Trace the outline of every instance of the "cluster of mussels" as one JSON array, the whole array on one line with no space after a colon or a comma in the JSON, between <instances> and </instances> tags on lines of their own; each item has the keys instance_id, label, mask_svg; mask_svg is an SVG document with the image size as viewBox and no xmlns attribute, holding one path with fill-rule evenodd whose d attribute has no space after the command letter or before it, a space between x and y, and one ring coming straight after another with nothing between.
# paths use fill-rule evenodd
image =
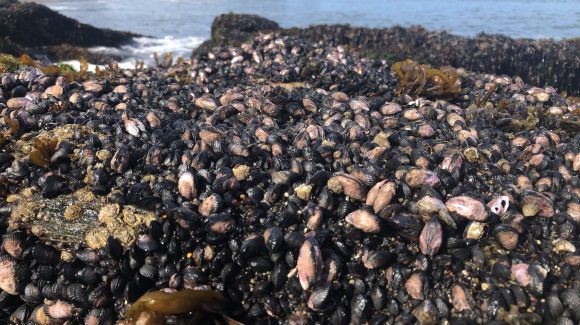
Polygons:
<instances>
[{"instance_id":1,"label":"cluster of mussels","mask_svg":"<svg viewBox=\"0 0 580 325\"><path fill-rule=\"evenodd\" d=\"M30 324L111 324L121 320L132 303L151 290L188 291L182 295L153 294L138 303L160 313L170 324L185 321L193 315L172 315L171 311L188 312L187 298L194 289L222 293L232 307L217 306L230 319L249 324L352 324L415 323L572 324L580 322L580 140L576 126L580 105L549 88L532 87L515 78L456 71L453 99L417 98L395 93L399 82L385 61L365 59L341 47L330 47L268 33L236 48L215 48L212 52L162 69L112 70L99 79L70 82L32 67L1 75L0 107L4 123L0 157L1 230L0 273L0 321ZM135 308L124 324L153 324L159 321Z\"/></svg>"}]
</instances>

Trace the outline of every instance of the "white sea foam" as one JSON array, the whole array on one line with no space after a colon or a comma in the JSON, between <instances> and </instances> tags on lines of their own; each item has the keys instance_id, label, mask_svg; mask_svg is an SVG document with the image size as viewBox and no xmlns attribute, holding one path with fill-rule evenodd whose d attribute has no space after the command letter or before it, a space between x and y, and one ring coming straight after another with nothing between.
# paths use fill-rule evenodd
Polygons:
<instances>
[{"instance_id":1,"label":"white sea foam","mask_svg":"<svg viewBox=\"0 0 580 325\"><path fill-rule=\"evenodd\" d=\"M168 37L159 38L141 37L135 38L133 44L124 45L118 48L110 47L98 47L88 48L91 52L107 54L124 58L118 63L120 68L134 69L136 60L140 60L144 61L146 66L153 64L154 60L153 55L156 51L160 56L164 53L171 52L174 58L180 56L186 58L190 57L193 49L200 45L204 39L200 37L191 37L177 38L168 36ZM77 60L62 61L62 63L71 65L75 70L79 70L81 63ZM97 65L93 64L89 64L89 71L94 72ZM105 67L102 65L98 65L100 69Z\"/></svg>"},{"instance_id":2,"label":"white sea foam","mask_svg":"<svg viewBox=\"0 0 580 325\"><path fill-rule=\"evenodd\" d=\"M130 62L128 61L118 62L119 68L124 69L134 69L135 67L135 61ZM79 60L68 60L66 61L62 61L59 63L67 64L73 67L76 71L80 70L80 64ZM93 72L95 72L96 67L98 66L102 71L105 67L104 65L98 65L89 63L88 67L88 71Z\"/></svg>"},{"instance_id":3,"label":"white sea foam","mask_svg":"<svg viewBox=\"0 0 580 325\"><path fill-rule=\"evenodd\" d=\"M125 58L123 61L129 61L142 60L146 63L151 63L153 59L153 53L157 52L160 55L167 52L171 52L174 57L182 56L183 57L189 57L191 54L193 49L200 45L204 39L200 37L193 36L180 38L169 36L161 38L142 37L134 38L134 42L131 44L124 45L118 48L106 47L95 47L88 49L93 52L115 55Z\"/></svg>"}]
</instances>

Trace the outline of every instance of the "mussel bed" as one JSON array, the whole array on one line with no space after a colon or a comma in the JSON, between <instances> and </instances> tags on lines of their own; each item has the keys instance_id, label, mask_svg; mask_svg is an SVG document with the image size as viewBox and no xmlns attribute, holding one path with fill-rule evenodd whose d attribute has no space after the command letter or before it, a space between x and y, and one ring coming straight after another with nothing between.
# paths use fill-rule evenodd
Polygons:
<instances>
[{"instance_id":1,"label":"mussel bed","mask_svg":"<svg viewBox=\"0 0 580 325\"><path fill-rule=\"evenodd\" d=\"M446 87L427 92L428 98L405 93L388 61L363 58L354 50L272 33L259 35L238 47L220 47L169 66L121 70L113 69L72 82L30 66L0 74L0 107L3 118L0 159L0 234L0 322L35 324L136 324L140 315L123 320L126 311L141 297L162 297L167 306L143 299L161 312L179 311L182 315L162 315L166 323L190 323L200 309L218 311L225 317L206 321L254 324L353 324L416 323L571 324L580 322L580 177L579 102L573 97L566 98L551 87L532 87L518 77L471 73L460 68L447 71ZM174 296L156 291L202 290L220 306L191 307L175 297L187 297L192 291ZM154 324L157 319L140 319L140 324ZM443 79L434 73L431 83Z\"/></svg>"}]
</instances>

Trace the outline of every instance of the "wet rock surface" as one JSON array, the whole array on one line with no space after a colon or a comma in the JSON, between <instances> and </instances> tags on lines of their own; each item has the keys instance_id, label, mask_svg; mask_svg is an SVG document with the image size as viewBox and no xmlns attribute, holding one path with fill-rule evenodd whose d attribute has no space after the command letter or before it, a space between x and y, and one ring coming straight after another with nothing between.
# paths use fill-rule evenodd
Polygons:
<instances>
[{"instance_id":1,"label":"wet rock surface","mask_svg":"<svg viewBox=\"0 0 580 325\"><path fill-rule=\"evenodd\" d=\"M561 96L555 89L532 87L520 79L453 69L453 94L426 91L427 97L414 98L404 93L388 61L367 59L342 48L278 34L263 34L238 47L221 47L166 68L105 71L101 76L87 75L75 82L29 67L1 74L0 231L3 239L0 254L0 320L45 324L112 324L131 310L124 324L188 323L195 315L165 315L198 310L181 299L195 294L188 290L211 290L221 314L246 324L355 324L464 322L509 324L574 323L580 321L579 165L578 101ZM429 70L433 76L421 86L429 90L448 77L442 70ZM182 294L151 293L139 300L145 292L161 289ZM156 295L169 302L164 307L149 298ZM151 309L129 308L136 300ZM413 74L402 71L410 86ZM232 307L223 308L222 294Z\"/></svg>"}]
</instances>

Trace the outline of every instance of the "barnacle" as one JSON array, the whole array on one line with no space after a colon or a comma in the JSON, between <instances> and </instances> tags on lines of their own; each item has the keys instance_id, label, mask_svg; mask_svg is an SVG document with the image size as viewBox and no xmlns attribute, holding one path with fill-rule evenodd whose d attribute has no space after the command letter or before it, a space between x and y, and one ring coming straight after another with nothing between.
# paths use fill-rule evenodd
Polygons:
<instances>
[{"instance_id":1,"label":"barnacle","mask_svg":"<svg viewBox=\"0 0 580 325\"><path fill-rule=\"evenodd\" d=\"M33 145L34 149L30 152L29 156L32 163L40 167L47 167L50 163L52 155L56 152L58 142L58 138L42 138L38 137L33 140Z\"/></svg>"},{"instance_id":2,"label":"barnacle","mask_svg":"<svg viewBox=\"0 0 580 325\"><path fill-rule=\"evenodd\" d=\"M427 65L422 65L417 62L407 58L405 61L396 62L391 68L399 80L399 85L397 89L397 94L404 93L413 96L446 97L453 97L460 93L461 90L458 75L452 67L446 66L436 69L431 68Z\"/></svg>"},{"instance_id":3,"label":"barnacle","mask_svg":"<svg viewBox=\"0 0 580 325\"><path fill-rule=\"evenodd\" d=\"M193 313L192 318L196 319L195 324L201 323L208 318L214 318L215 321L221 319L221 322L212 322L212 323L233 324L241 324L224 315L227 310L228 300L220 293L215 291L205 290L184 290L170 293L161 291L156 291L147 293L134 302L126 312L125 317L129 324L138 324L150 325L162 323L166 315L176 315L180 314Z\"/></svg>"}]
</instances>

